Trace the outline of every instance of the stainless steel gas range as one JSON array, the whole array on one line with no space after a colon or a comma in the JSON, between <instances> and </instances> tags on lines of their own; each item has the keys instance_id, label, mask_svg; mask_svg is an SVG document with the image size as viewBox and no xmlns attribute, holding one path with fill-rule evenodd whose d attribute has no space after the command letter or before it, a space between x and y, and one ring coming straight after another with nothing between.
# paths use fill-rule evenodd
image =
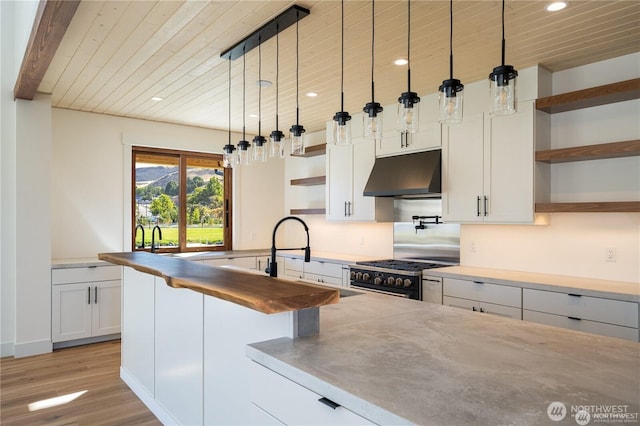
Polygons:
<instances>
[{"instance_id":1,"label":"stainless steel gas range","mask_svg":"<svg viewBox=\"0 0 640 426\"><path fill-rule=\"evenodd\" d=\"M350 283L351 287L356 287L375 291L387 294L418 300L423 300L422 287L422 279L423 271L434 268L446 266L451 264L433 262L396 259L386 259L382 260L358 262L350 266Z\"/></svg>"}]
</instances>

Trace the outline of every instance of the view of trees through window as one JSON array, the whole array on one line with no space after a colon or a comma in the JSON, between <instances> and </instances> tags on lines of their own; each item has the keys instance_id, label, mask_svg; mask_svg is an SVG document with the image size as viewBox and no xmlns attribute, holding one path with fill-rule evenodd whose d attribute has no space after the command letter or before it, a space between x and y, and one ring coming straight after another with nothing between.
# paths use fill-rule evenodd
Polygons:
<instances>
[{"instance_id":1,"label":"view of trees through window","mask_svg":"<svg viewBox=\"0 0 640 426\"><path fill-rule=\"evenodd\" d=\"M155 150L149 151L137 148L133 150L135 191L134 226L142 225L145 230L144 249L148 250L151 246L152 230L156 225L161 228L162 238L159 242L156 233L156 247L160 247L162 251L183 251L209 249L230 249L228 230L229 228L225 222L230 213L224 207L231 205L225 197L225 169L220 166L221 156L170 151L162 152ZM134 234L134 242L136 249L142 249L142 233L139 229Z\"/></svg>"}]
</instances>

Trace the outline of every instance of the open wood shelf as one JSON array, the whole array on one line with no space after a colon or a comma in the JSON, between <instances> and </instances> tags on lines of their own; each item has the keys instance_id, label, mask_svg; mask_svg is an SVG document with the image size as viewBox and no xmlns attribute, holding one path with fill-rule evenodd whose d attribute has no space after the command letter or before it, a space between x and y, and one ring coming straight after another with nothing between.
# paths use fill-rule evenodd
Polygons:
<instances>
[{"instance_id":1,"label":"open wood shelf","mask_svg":"<svg viewBox=\"0 0 640 426\"><path fill-rule=\"evenodd\" d=\"M640 201L628 201L626 202L570 202L548 203L536 203L535 208L536 213L572 212L640 212Z\"/></svg>"},{"instance_id":2,"label":"open wood shelf","mask_svg":"<svg viewBox=\"0 0 640 426\"><path fill-rule=\"evenodd\" d=\"M326 151L326 142L325 144L313 145L314 146L305 147L305 153L301 155L295 154L291 154L291 156L298 157L312 157L321 155L325 155Z\"/></svg>"},{"instance_id":3,"label":"open wood shelf","mask_svg":"<svg viewBox=\"0 0 640 426\"><path fill-rule=\"evenodd\" d=\"M536 161L548 163L559 163L577 161L636 156L640 155L640 140L631 140L627 141L599 144L582 146L569 148L555 149L536 152Z\"/></svg>"},{"instance_id":4,"label":"open wood shelf","mask_svg":"<svg viewBox=\"0 0 640 426\"><path fill-rule=\"evenodd\" d=\"M326 176L316 176L312 177L293 179L290 180L290 185L295 186L307 186L324 185L326 182Z\"/></svg>"},{"instance_id":5,"label":"open wood shelf","mask_svg":"<svg viewBox=\"0 0 640 426\"><path fill-rule=\"evenodd\" d=\"M314 214L323 215L327 212L325 208L309 208L307 209L290 209L290 214L293 215L309 215Z\"/></svg>"},{"instance_id":6,"label":"open wood shelf","mask_svg":"<svg viewBox=\"0 0 640 426\"><path fill-rule=\"evenodd\" d=\"M536 109L552 114L618 102L640 98L640 78L629 80L561 94L538 99L536 102Z\"/></svg>"}]
</instances>

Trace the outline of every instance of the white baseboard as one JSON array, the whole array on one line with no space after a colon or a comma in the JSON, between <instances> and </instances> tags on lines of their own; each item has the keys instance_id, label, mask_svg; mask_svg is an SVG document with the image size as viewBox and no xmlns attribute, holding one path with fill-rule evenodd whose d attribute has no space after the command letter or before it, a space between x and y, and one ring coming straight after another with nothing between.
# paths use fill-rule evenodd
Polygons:
<instances>
[{"instance_id":1,"label":"white baseboard","mask_svg":"<svg viewBox=\"0 0 640 426\"><path fill-rule=\"evenodd\" d=\"M23 343L14 343L14 354L15 358L19 358L53 352L52 351L53 346L51 340L43 340L39 341Z\"/></svg>"},{"instance_id":2,"label":"white baseboard","mask_svg":"<svg viewBox=\"0 0 640 426\"><path fill-rule=\"evenodd\" d=\"M0 357L3 357L14 356L15 352L15 346L14 342L6 342L8 343L4 343L0 344Z\"/></svg>"},{"instance_id":3,"label":"white baseboard","mask_svg":"<svg viewBox=\"0 0 640 426\"><path fill-rule=\"evenodd\" d=\"M145 405L158 419L164 425L176 425L180 424L160 403L156 401L153 395L133 376L124 368L121 365L120 370L120 377L123 381Z\"/></svg>"}]
</instances>

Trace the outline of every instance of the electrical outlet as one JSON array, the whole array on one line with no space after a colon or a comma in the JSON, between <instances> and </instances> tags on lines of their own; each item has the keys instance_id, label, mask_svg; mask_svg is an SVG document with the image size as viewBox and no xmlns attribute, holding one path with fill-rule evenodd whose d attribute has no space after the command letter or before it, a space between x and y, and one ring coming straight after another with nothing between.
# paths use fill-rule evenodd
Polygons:
<instances>
[{"instance_id":1,"label":"electrical outlet","mask_svg":"<svg viewBox=\"0 0 640 426\"><path fill-rule=\"evenodd\" d=\"M610 247L605 249L605 261L608 262L616 262L617 258L617 252L616 248L615 248Z\"/></svg>"},{"instance_id":2,"label":"electrical outlet","mask_svg":"<svg viewBox=\"0 0 640 426\"><path fill-rule=\"evenodd\" d=\"M476 253L477 251L477 247L475 241L474 241L470 243L470 252L472 253Z\"/></svg>"}]
</instances>

